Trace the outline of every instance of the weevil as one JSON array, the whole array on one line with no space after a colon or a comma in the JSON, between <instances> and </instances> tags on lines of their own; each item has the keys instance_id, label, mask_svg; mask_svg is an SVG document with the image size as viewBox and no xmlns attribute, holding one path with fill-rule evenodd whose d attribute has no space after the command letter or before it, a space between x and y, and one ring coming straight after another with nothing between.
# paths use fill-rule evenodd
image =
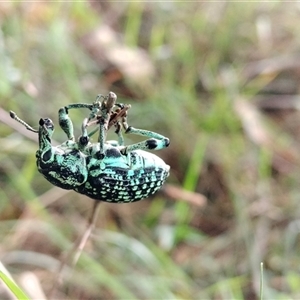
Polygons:
<instances>
[{"instance_id":1,"label":"weevil","mask_svg":"<svg viewBox=\"0 0 300 300\"><path fill-rule=\"evenodd\" d=\"M91 104L82 103L70 104L59 109L59 125L67 136L67 141L58 146L53 146L50 141L54 131L53 122L48 118L41 118L39 122L39 129L35 130L11 111L10 116L25 126L28 130L38 133L39 141L39 148L36 153L38 171L50 182L54 185L64 189L70 189L96 200L117 203L121 203L137 201L152 195L162 186L169 174L170 167L159 157L144 150L158 150L169 146L169 139L157 133L129 126L127 122L127 111L131 106L116 103L117 96L111 92L105 97L98 95L95 102ZM82 134L75 142L73 123L68 114L70 109L78 109L85 108L90 110L89 116L85 118L81 126ZM137 134L148 138L147 140L134 144L125 146L122 130L127 134ZM111 126L116 126L116 133L119 141L106 141L106 133ZM90 142L90 137L99 131L98 141L94 143ZM97 124L97 129L88 134L87 127Z\"/></svg>"}]
</instances>

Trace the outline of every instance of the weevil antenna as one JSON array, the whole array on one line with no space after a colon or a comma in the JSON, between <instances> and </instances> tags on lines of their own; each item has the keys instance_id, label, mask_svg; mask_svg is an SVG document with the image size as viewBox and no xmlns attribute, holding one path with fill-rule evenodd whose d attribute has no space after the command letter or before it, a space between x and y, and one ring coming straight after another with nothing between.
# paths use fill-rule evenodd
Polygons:
<instances>
[{"instance_id":1,"label":"weevil antenna","mask_svg":"<svg viewBox=\"0 0 300 300\"><path fill-rule=\"evenodd\" d=\"M24 121L17 116L16 113L15 113L12 111L10 111L10 117L23 125L26 129L35 133L38 133L38 130L34 129Z\"/></svg>"}]
</instances>

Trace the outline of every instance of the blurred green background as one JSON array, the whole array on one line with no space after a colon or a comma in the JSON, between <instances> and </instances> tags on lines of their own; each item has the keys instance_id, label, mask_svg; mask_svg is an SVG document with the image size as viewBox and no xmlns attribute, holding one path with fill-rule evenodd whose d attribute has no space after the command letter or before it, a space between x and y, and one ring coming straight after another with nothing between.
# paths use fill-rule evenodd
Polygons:
<instances>
[{"instance_id":1,"label":"blurred green background","mask_svg":"<svg viewBox=\"0 0 300 300\"><path fill-rule=\"evenodd\" d=\"M253 3L223 2L63 2L11 2L0 2L0 178L0 256L2 264L18 283L33 299L49 293L60 257L84 231L93 200L76 193L55 188L37 172L35 160L38 138L9 117L8 111L12 110L36 129L40 117L50 117L57 126L53 137L58 144L67 139L58 126L57 113L60 107L70 103L92 102L99 93L116 92L119 102L131 104L128 121L133 126L158 132L170 138L170 147L155 153L171 165L171 174L165 187L152 198L137 203L118 205L102 203L96 229L76 267L68 270L56 297L62 299L253 299L259 297L261 285L260 264L264 263L264 299L300 299L299 215L300 149L299 81L300 77L300 2ZM84 114L71 111L77 137ZM136 137L125 136L127 145L134 142Z\"/></svg>"}]
</instances>

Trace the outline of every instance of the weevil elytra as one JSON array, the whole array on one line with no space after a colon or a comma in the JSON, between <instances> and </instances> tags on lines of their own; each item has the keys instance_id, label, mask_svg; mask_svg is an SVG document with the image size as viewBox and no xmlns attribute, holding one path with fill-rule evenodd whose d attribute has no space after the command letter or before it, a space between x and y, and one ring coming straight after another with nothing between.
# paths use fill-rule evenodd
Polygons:
<instances>
[{"instance_id":1,"label":"weevil elytra","mask_svg":"<svg viewBox=\"0 0 300 300\"><path fill-rule=\"evenodd\" d=\"M51 146L51 139L54 129L53 123L49 118L40 119L38 131L34 129L18 117L14 112L10 112L11 117L25 126L28 130L38 133L39 139L39 148L36 153L38 171L54 185L64 189L72 189L93 199L109 202L120 203L138 201L155 193L163 184L169 174L170 167L159 157L144 150L158 150L169 146L169 139L157 133L132 127L127 124L127 111L131 106L116 103L117 96L111 92L105 97L98 95L95 102L91 104L81 103L67 105L59 110L59 124L68 137L67 141L58 146ZM78 109L85 108L90 109L90 115L82 122L82 135L75 141L72 122L68 114L70 109ZM137 134L148 138L147 140L134 144L125 146L122 130L127 134ZM114 125L118 136L118 141L106 141L107 130ZM99 131L98 141L91 144L90 137ZM88 133L87 127L97 124L97 129Z\"/></svg>"}]
</instances>

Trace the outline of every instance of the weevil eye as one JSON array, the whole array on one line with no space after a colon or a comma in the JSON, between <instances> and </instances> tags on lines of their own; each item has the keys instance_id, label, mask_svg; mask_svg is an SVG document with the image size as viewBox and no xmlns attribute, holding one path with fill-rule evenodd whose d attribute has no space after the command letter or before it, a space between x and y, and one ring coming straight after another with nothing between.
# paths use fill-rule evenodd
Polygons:
<instances>
[{"instance_id":1,"label":"weevil eye","mask_svg":"<svg viewBox=\"0 0 300 300\"><path fill-rule=\"evenodd\" d=\"M48 129L53 130L54 128L54 126L52 120L48 118L43 119L41 118L39 122L40 127L41 126L45 126Z\"/></svg>"}]
</instances>

